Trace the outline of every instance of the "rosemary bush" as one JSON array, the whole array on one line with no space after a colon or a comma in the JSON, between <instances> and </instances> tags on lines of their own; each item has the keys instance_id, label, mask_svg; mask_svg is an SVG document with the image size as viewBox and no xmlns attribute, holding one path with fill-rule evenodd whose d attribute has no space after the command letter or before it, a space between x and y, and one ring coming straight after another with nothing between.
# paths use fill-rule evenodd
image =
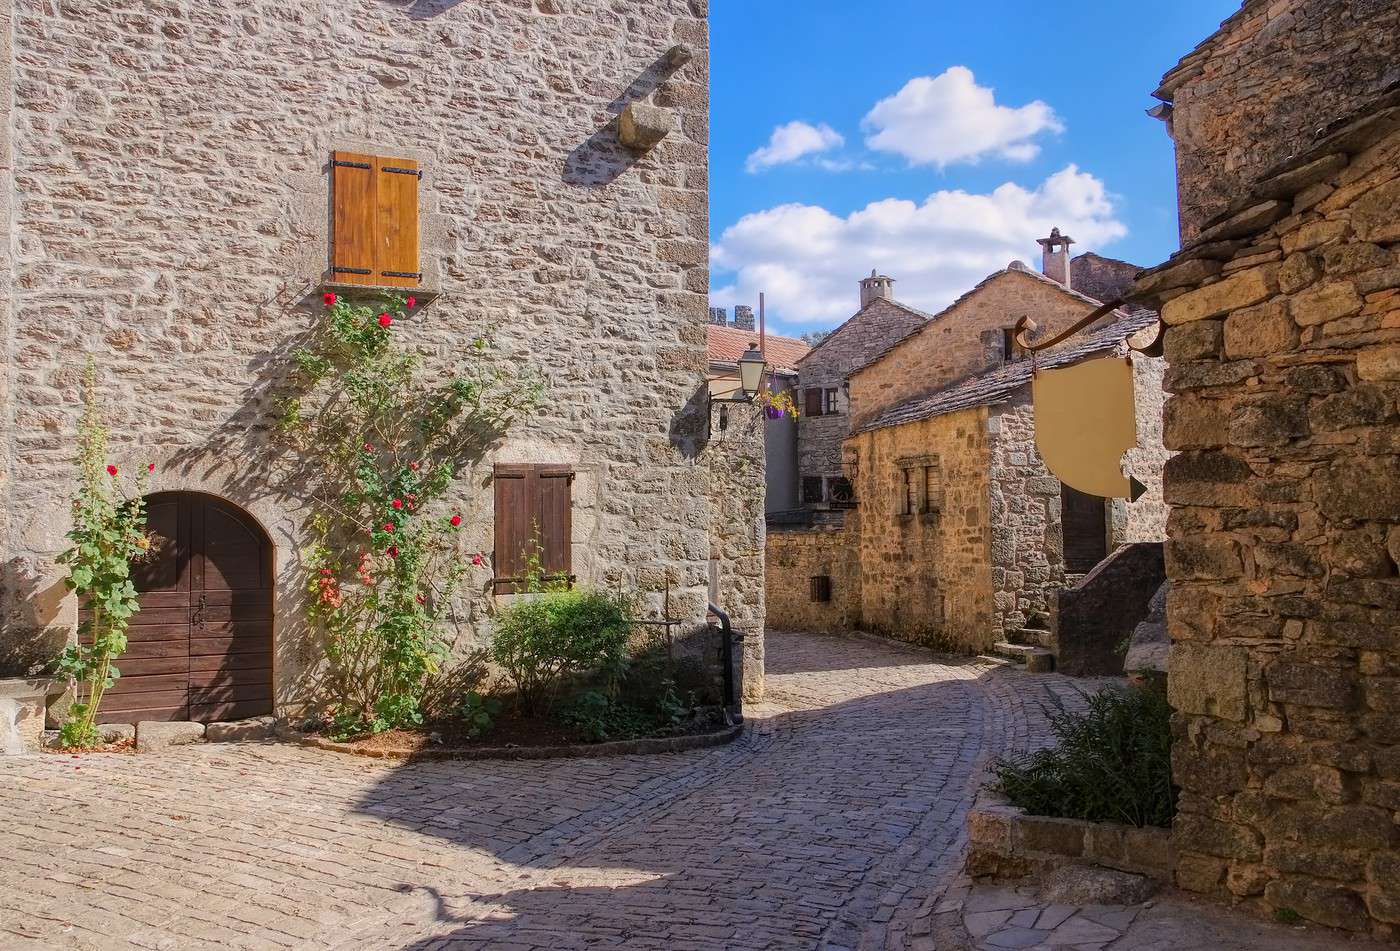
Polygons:
<instances>
[{"instance_id":1,"label":"rosemary bush","mask_svg":"<svg viewBox=\"0 0 1400 951\"><path fill-rule=\"evenodd\" d=\"M999 761L995 767L997 788L1015 805L1032 814L1143 826L1169 826L1176 810L1176 787L1172 784L1170 762L1170 709L1163 691L1149 688L1109 689L1091 697L1083 714L1062 714L1051 721L1058 745L1017 759Z\"/></svg>"}]
</instances>

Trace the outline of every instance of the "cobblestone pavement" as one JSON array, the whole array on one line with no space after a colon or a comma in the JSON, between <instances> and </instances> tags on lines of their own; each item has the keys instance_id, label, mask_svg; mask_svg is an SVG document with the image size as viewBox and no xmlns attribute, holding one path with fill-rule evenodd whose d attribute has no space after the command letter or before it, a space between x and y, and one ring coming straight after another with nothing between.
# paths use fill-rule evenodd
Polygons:
<instances>
[{"instance_id":1,"label":"cobblestone pavement","mask_svg":"<svg viewBox=\"0 0 1400 951\"><path fill-rule=\"evenodd\" d=\"M1028 951L1345 951L1361 951L1391 947L1363 939L1350 940L1336 932L1314 927L1288 926L1253 919L1170 892L1139 905L1101 905L1073 906L1049 904L1038 898L1035 887L973 886L964 879L947 890L938 910L957 903L961 907L963 924L971 939L968 946L976 951L1006 951L1013 948Z\"/></svg>"},{"instance_id":2,"label":"cobblestone pavement","mask_svg":"<svg viewBox=\"0 0 1400 951\"><path fill-rule=\"evenodd\" d=\"M750 729L733 745L690 753L564 761L393 765L278 744L199 745L147 755L35 756L0 760L0 948L365 948L640 949L933 948L932 909L957 876L967 810L983 764L998 752L1043 743L1046 715L1078 699L1072 682L880 643L803 635L772 635L769 640L769 699L749 713Z\"/></svg>"}]
</instances>

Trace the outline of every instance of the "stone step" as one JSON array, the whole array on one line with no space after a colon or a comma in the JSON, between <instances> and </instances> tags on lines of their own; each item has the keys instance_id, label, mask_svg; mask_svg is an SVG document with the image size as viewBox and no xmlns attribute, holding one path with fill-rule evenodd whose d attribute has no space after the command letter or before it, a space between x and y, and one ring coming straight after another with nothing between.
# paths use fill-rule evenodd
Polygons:
<instances>
[{"instance_id":1,"label":"stone step","mask_svg":"<svg viewBox=\"0 0 1400 951\"><path fill-rule=\"evenodd\" d=\"M1054 669L1054 656L1053 652L1040 647L1003 641L993 644L993 653L1009 658L1025 665L1028 672L1047 672Z\"/></svg>"},{"instance_id":2,"label":"stone step","mask_svg":"<svg viewBox=\"0 0 1400 951\"><path fill-rule=\"evenodd\" d=\"M1051 644L1051 631L1044 629L1023 628L1011 631L1008 640L1013 644L1045 648L1049 648Z\"/></svg>"}]
</instances>

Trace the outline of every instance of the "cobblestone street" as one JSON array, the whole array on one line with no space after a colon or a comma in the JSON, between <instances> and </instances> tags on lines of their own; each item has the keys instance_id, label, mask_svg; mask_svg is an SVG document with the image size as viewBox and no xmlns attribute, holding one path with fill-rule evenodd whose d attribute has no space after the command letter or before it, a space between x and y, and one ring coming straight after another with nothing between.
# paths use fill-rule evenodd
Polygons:
<instances>
[{"instance_id":1,"label":"cobblestone street","mask_svg":"<svg viewBox=\"0 0 1400 951\"><path fill-rule=\"evenodd\" d=\"M1023 747L1043 734L1044 714L1075 696L1069 680L1027 676L972 661L934 662L924 653L863 641L779 634L770 639L768 703L749 711L751 728L730 746L682 754L569 761L389 765L283 745L202 745L141 756L35 756L0 761L0 946L7 948L369 947L698 948L933 947L928 925L934 903L956 873L964 822L979 765L1009 744Z\"/></svg>"}]
</instances>

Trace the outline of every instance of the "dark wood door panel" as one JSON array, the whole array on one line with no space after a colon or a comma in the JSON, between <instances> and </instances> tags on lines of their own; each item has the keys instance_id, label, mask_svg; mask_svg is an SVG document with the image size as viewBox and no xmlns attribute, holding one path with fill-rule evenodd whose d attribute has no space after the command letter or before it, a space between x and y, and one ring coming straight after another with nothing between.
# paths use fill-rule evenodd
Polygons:
<instances>
[{"instance_id":1,"label":"dark wood door panel","mask_svg":"<svg viewBox=\"0 0 1400 951\"><path fill-rule=\"evenodd\" d=\"M262 530L244 513L222 500L195 493L159 493L148 498L148 527L153 542L149 555L132 566L142 607L128 631L128 651L117 663L123 674L104 698L99 719L117 722L190 719L204 721L260 715L272 712L273 642L272 548Z\"/></svg>"}]
</instances>

